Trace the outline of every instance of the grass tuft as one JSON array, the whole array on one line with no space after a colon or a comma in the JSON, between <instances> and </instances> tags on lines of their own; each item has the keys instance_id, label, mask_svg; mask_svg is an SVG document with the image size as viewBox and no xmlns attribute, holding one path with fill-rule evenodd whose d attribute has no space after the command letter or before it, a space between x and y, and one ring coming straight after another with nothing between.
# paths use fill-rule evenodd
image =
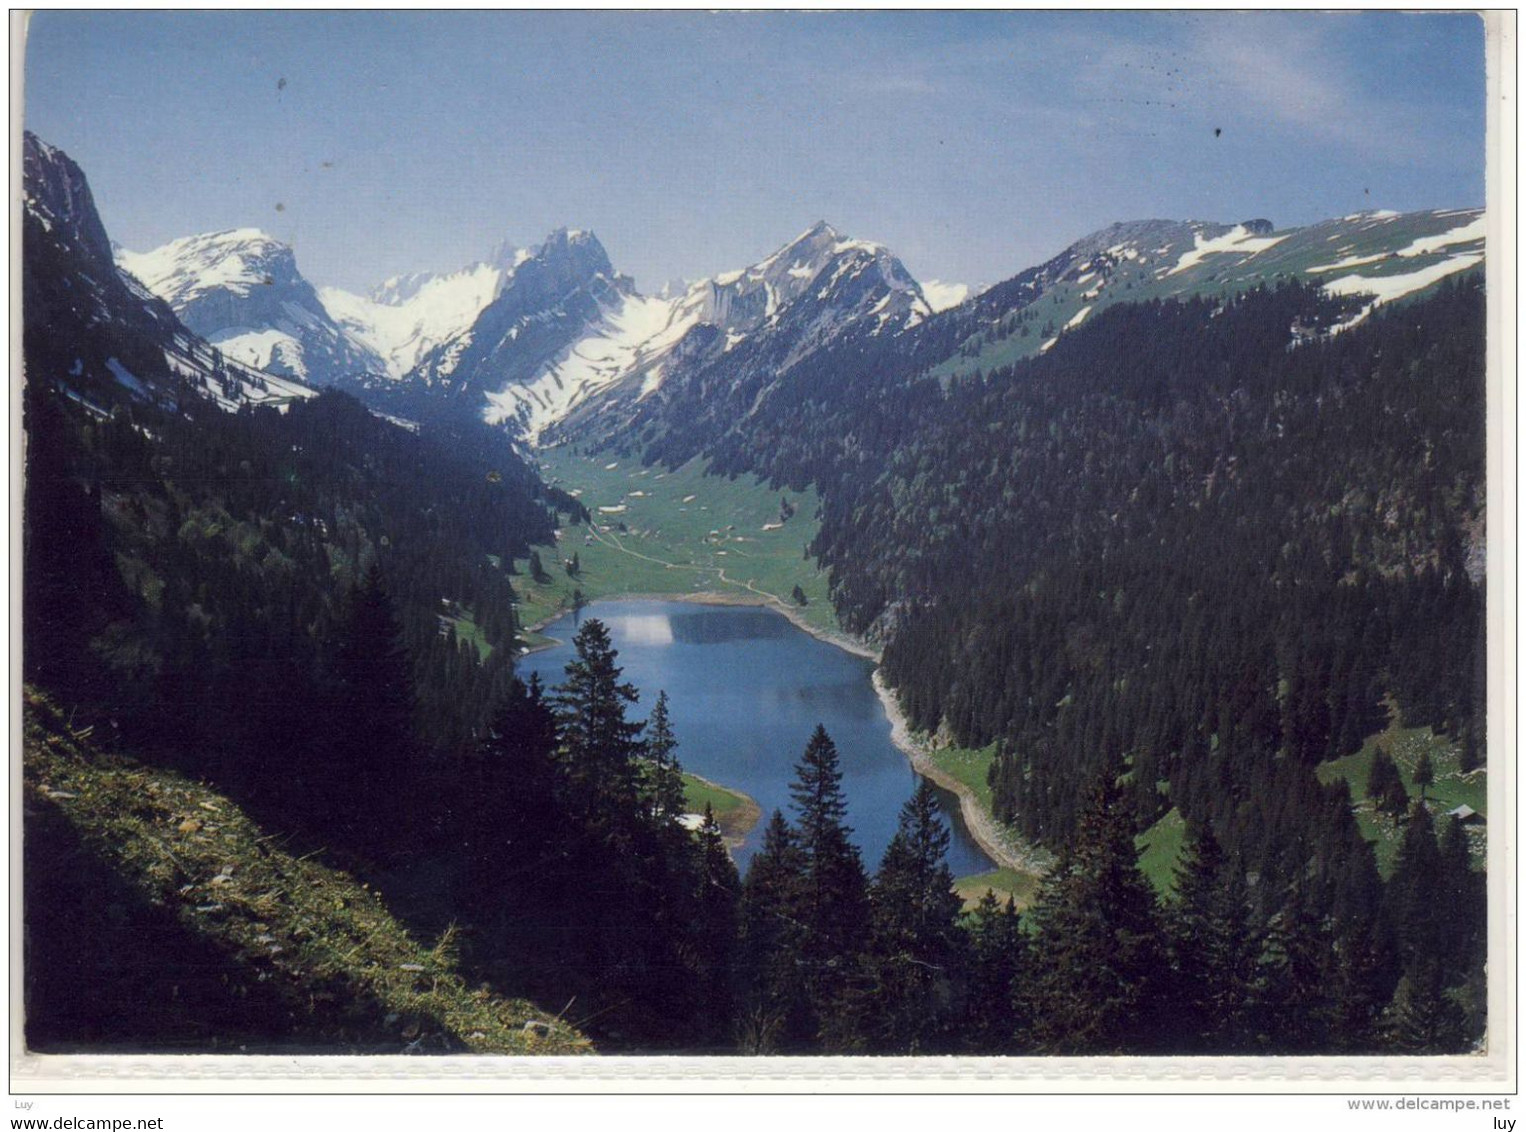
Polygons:
<instances>
[{"instance_id":1,"label":"grass tuft","mask_svg":"<svg viewBox=\"0 0 1526 1132\"><path fill-rule=\"evenodd\" d=\"M177 1049L291 1048L328 1052L566 1054L590 1051L586 1038L533 1004L470 987L457 966L458 933L452 924L429 947L419 942L392 916L380 894L311 856L295 857L224 795L180 775L96 750L45 697L29 689L25 697L24 784L26 813L29 1040L55 1048L99 1042ZM71 890L85 872L96 878L82 896ZM109 902L89 898L94 890L110 890Z\"/></svg>"}]
</instances>

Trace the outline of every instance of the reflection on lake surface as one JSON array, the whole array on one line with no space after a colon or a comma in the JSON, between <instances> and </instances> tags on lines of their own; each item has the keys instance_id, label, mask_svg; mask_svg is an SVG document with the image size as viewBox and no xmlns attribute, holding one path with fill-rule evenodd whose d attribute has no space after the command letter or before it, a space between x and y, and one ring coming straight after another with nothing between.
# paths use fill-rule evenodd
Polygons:
<instances>
[{"instance_id":1,"label":"reflection on lake surface","mask_svg":"<svg viewBox=\"0 0 1526 1132\"><path fill-rule=\"evenodd\" d=\"M661 615L633 615L619 618L618 623L611 621L609 625L612 633L618 638L641 646L659 646L671 644L675 639L671 619Z\"/></svg>"},{"instance_id":2,"label":"reflection on lake surface","mask_svg":"<svg viewBox=\"0 0 1526 1132\"><path fill-rule=\"evenodd\" d=\"M710 606L658 601L609 601L590 604L579 616L599 618L608 627L626 678L642 691L638 715L645 717L660 690L667 690L680 758L686 769L752 796L763 809L764 819L736 855L742 868L758 847L768 815L777 807L793 819L788 790L794 767L817 723L824 725L838 747L850 822L867 867L873 871L895 830L899 810L915 788L916 778L904 755L890 741L891 726L871 683L872 663L812 637L775 612L749 607ZM545 630L564 643L521 659L519 670L523 679L536 672L549 688L562 682L577 624L570 613ZM955 815L949 863L957 876L993 868ZM957 810L953 796L939 792L946 810Z\"/></svg>"}]
</instances>

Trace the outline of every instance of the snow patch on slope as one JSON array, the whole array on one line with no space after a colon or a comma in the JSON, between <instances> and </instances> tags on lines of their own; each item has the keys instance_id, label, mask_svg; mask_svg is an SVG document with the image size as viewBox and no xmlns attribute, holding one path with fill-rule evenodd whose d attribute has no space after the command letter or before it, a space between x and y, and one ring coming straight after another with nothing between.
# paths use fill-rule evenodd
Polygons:
<instances>
[{"instance_id":1,"label":"snow patch on slope","mask_svg":"<svg viewBox=\"0 0 1526 1132\"><path fill-rule=\"evenodd\" d=\"M1175 266L1166 272L1167 276L1177 274L1196 266L1208 255L1233 253L1248 256L1267 250L1281 242L1286 236L1254 237L1242 223L1217 238L1205 239L1200 232L1195 234L1195 247L1182 254Z\"/></svg>"},{"instance_id":2,"label":"snow patch on slope","mask_svg":"<svg viewBox=\"0 0 1526 1132\"><path fill-rule=\"evenodd\" d=\"M922 294L932 312L938 312L958 305L971 296L972 288L966 284L956 283L948 283L937 280L928 280L921 283Z\"/></svg>"},{"instance_id":3,"label":"snow patch on slope","mask_svg":"<svg viewBox=\"0 0 1526 1132\"><path fill-rule=\"evenodd\" d=\"M1485 238L1487 225L1485 215L1481 213L1466 225L1432 236L1419 238L1397 252L1400 257L1408 257L1435 253L1459 244L1481 241Z\"/></svg>"},{"instance_id":4,"label":"snow patch on slope","mask_svg":"<svg viewBox=\"0 0 1526 1132\"><path fill-rule=\"evenodd\" d=\"M513 384L496 393L489 393L485 419L492 424L518 418L524 425L528 437L533 443L545 428L566 416L573 408L599 390L665 355L699 320L697 311L684 302L661 298L621 294L618 301L604 308L600 320L529 383ZM651 393L660 382L661 366L654 366L645 376L642 394Z\"/></svg>"},{"instance_id":5,"label":"snow patch on slope","mask_svg":"<svg viewBox=\"0 0 1526 1132\"><path fill-rule=\"evenodd\" d=\"M430 349L468 328L499 291L512 269L505 270L483 262L451 274L431 277L418 286L379 288L377 293L396 297L389 301L380 301L332 287L320 289L319 296L329 314L340 326L383 358L390 377L398 378L409 372Z\"/></svg>"},{"instance_id":6,"label":"snow patch on slope","mask_svg":"<svg viewBox=\"0 0 1526 1132\"><path fill-rule=\"evenodd\" d=\"M254 368L305 378L307 374L302 345L294 336L280 329L233 328L210 335L207 340L229 358Z\"/></svg>"},{"instance_id":7,"label":"snow patch on slope","mask_svg":"<svg viewBox=\"0 0 1526 1132\"><path fill-rule=\"evenodd\" d=\"M1336 295L1373 294L1377 303L1389 302L1420 290L1446 277L1471 267L1483 261L1483 253L1468 253L1435 263L1406 274L1377 276L1348 275L1326 282L1323 286L1327 292Z\"/></svg>"}]
</instances>

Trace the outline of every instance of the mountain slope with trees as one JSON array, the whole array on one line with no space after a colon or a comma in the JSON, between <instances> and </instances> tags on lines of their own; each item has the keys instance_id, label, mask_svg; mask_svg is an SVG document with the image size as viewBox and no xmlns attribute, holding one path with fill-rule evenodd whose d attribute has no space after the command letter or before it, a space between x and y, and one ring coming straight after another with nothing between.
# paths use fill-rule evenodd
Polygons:
<instances>
[{"instance_id":1,"label":"mountain slope with trees","mask_svg":"<svg viewBox=\"0 0 1526 1132\"><path fill-rule=\"evenodd\" d=\"M937 321L898 342L840 348L781 375L737 425L720 408L704 419L674 414L652 433L646 458L667 461L708 454L720 472L760 471L781 486L817 485L823 495L822 528L811 549L831 571L833 600L846 626L884 641L884 671L915 726L966 746L1000 745L991 780L997 813L1033 839L1062 852L1077 841L1097 781L1120 781L1111 808L1133 837L1173 808L1238 862L1224 883L1245 885L1245 915L1301 941L1275 962L1288 978L1360 980L1369 1023L1388 1008L1398 982L1469 1010L1477 1034L1482 953L1438 976L1433 966L1451 955L1392 902L1428 870L1414 867L1383 883L1344 784L1321 786L1315 767L1356 750L1397 712L1403 725L1434 727L1468 753L1467 773L1480 765L1484 741L1484 296L1476 273L1351 323L1366 301L1294 282L1230 296L1116 305L1038 356L981 376L945 382L928 362L957 337ZM1483 901L1453 896L1446 912L1470 939L1482 929ZM1284 1048L1329 1048L1342 1022L1331 1016ZM1322 947L1350 968L1305 965ZM1274 1009L1291 1019L1307 985ZM1405 802L1407 828L1433 820Z\"/></svg>"},{"instance_id":2,"label":"mountain slope with trees","mask_svg":"<svg viewBox=\"0 0 1526 1132\"><path fill-rule=\"evenodd\" d=\"M1474 273L1399 306L1296 281L1126 303L1091 313L1039 353L981 373L940 370L992 316L1041 303L1055 280L1038 268L933 318L905 305L877 324L874 305L915 295L876 248L831 246L832 286L793 295L756 334L703 354L633 403L608 443L673 465L703 455L719 473L755 472L823 499L814 543L844 625L884 643L884 673L915 726L966 745L997 745L990 784L997 813L1058 859L1032 908L960 907L926 789L906 805L896 837L873 872L852 847L832 737L818 729L798 763L791 817L776 813L745 879L734 870L711 814L695 833L682 825L681 743L663 707L643 726L605 627L585 618L564 681L551 690L517 680L514 562L554 542L557 513L588 516L576 498L547 488L477 412L530 309L569 280L548 267L501 291L455 359L428 355L445 410L414 432L341 393L312 391L227 361L116 270L81 172L29 137L24 292L26 368L25 674L111 757L121 750L210 783L268 832L386 889L411 931L460 920L459 972L502 993L577 1006L568 1017L610 1049L778 1052L1291 1053L1458 1052L1482 1040L1485 902L1467 830L1425 797L1436 771L1373 762L1376 792L1400 839L1387 877L1358 825L1347 780L1320 781L1319 766L1355 752L1393 719L1455 740L1472 772L1484 760L1484 294ZM1136 835L1173 810L1187 834L1168 898L1159 899L1139 868ZM580 291L531 349L556 354L595 316L598 298ZM563 234L568 271L619 289L595 245ZM51 785L28 829L60 835ZM68 985L44 960L28 976L50 994ZM28 711L60 740L55 711L33 696ZM32 908L46 898L47 872L31 871Z\"/></svg>"}]
</instances>

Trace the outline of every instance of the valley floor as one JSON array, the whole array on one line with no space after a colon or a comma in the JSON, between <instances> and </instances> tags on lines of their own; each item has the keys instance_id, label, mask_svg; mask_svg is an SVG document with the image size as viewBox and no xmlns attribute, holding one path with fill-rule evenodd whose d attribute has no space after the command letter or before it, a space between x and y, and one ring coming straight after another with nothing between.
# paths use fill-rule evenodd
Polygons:
<instances>
[{"instance_id":1,"label":"valley floor","mask_svg":"<svg viewBox=\"0 0 1526 1132\"><path fill-rule=\"evenodd\" d=\"M763 482L707 476L697 461L671 472L630 459L593 458L560 447L539 453L543 478L574 495L589 508L593 522L561 528L554 555L542 553L543 579L531 578L528 563L516 565L526 652L554 645L543 630L574 607L579 592L585 601L614 597L760 606L776 609L802 630L845 651L878 661L878 649L842 629L831 606L826 574L815 567L806 551L818 528L816 495L773 492ZM1046 853L1024 843L994 819L984 775L990 754L940 750L910 729L892 693L876 673L875 688L892 723L892 739L918 773L960 798L961 815L975 840L1000 868L958 880L970 906L990 887L1001 899L1011 895L1021 908L1030 903L1049 861ZM953 765L961 755L977 756L978 771L963 774ZM727 815L716 809L728 840L744 837L748 829L727 828ZM791 598L796 586L807 599L804 606ZM577 575L567 569L576 554Z\"/></svg>"},{"instance_id":2,"label":"valley floor","mask_svg":"<svg viewBox=\"0 0 1526 1132\"><path fill-rule=\"evenodd\" d=\"M877 662L879 650L843 630L832 607L826 574L815 567L807 550L819 528L817 496L774 491L761 481L707 476L698 460L671 471L630 458L589 457L565 446L538 453L544 479L576 496L589 509L593 521L561 528L553 553L542 552L545 574L537 582L525 563L517 565L525 652L554 645L542 632L581 599L644 598L773 608L814 637ZM1026 908L1052 860L1047 852L1024 842L994 817L986 775L995 751L943 747L911 729L890 689L876 672L874 686L892 723L892 740L919 774L959 797L962 819L978 844L999 867L987 873L958 878L959 890L971 907L988 888ZM1371 739L1360 754L1322 767L1321 778L1346 777L1360 798L1373 745L1383 740L1396 749L1421 741L1430 744L1444 776L1434 793L1447 809L1464 802L1483 813L1483 772L1464 777L1456 774L1457 751L1429 731L1391 730ZM1160 893L1170 888L1185 829L1175 809L1140 836L1141 864ZM1381 867L1389 869L1397 834L1364 804L1360 815L1365 835L1376 843ZM733 803L714 806L728 841L738 843L759 819ZM1482 832L1476 832L1474 851L1482 857ZM752 802L711 782L707 787ZM793 599L797 587L807 604ZM567 568L577 556L576 575Z\"/></svg>"}]
</instances>

